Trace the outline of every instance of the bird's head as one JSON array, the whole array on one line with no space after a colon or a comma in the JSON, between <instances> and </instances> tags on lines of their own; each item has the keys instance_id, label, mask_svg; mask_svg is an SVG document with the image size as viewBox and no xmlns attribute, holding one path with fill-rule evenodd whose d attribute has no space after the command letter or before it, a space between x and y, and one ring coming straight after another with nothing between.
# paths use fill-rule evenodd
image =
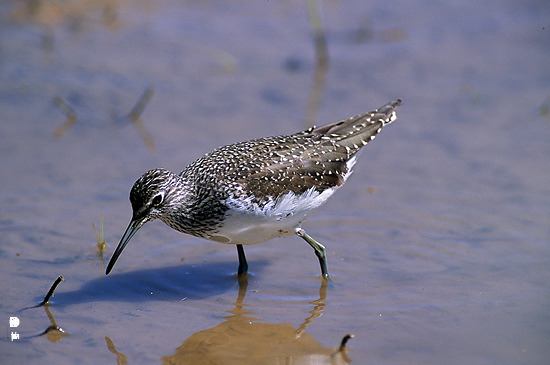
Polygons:
<instances>
[{"instance_id":1,"label":"bird's head","mask_svg":"<svg viewBox=\"0 0 550 365\"><path fill-rule=\"evenodd\" d=\"M155 169L147 172L140 177L134 184L130 192L130 200L133 211L132 221L143 221L142 224L164 216L168 211L171 205L172 192L177 185L178 176L168 170L162 169Z\"/></svg>"},{"instance_id":2,"label":"bird's head","mask_svg":"<svg viewBox=\"0 0 550 365\"><path fill-rule=\"evenodd\" d=\"M110 260L107 267L106 274L109 274L118 258L128 243L134 235L144 224L157 218L162 219L167 217L174 203L174 190L178 188L179 177L170 171L163 169L155 169L147 172L140 177L134 184L130 193L130 200L133 210L132 219L121 239Z\"/></svg>"}]
</instances>

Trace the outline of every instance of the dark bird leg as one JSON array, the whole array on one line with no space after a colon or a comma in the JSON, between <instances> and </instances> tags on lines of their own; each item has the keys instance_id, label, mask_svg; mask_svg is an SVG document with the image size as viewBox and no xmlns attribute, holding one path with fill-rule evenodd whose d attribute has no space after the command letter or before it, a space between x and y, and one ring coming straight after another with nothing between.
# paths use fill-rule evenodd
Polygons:
<instances>
[{"instance_id":1,"label":"dark bird leg","mask_svg":"<svg viewBox=\"0 0 550 365\"><path fill-rule=\"evenodd\" d=\"M314 249L315 253L319 260L320 265L323 279L328 281L330 277L328 273L326 257L326 250L324 246L315 240L310 236L301 228L297 228L295 232L298 236L302 238Z\"/></svg>"},{"instance_id":2,"label":"dark bird leg","mask_svg":"<svg viewBox=\"0 0 550 365\"><path fill-rule=\"evenodd\" d=\"M247 274L248 270L248 264L247 262L242 244L236 244L238 253L239 262L238 271L238 275L239 277L244 276Z\"/></svg>"}]
</instances>

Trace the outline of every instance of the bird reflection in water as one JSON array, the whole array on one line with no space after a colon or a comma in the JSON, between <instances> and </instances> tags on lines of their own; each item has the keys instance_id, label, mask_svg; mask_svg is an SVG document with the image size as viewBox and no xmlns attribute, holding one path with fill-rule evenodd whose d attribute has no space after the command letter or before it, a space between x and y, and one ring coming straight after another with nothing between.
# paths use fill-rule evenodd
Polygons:
<instances>
[{"instance_id":1,"label":"bird reflection in water","mask_svg":"<svg viewBox=\"0 0 550 365\"><path fill-rule=\"evenodd\" d=\"M230 315L226 316L224 322L212 328L195 333L187 339L178 347L173 355L161 357L162 364L190 364L199 365L222 364L226 365L237 364L241 365L252 364L256 365L261 364L328 365L342 365L352 363L347 353L347 342L354 335L345 335L337 348L327 348L318 343L315 339L305 332L308 325L316 318L320 316L324 308L327 295L327 283L323 280L319 292L319 298L311 302L314 306L309 315L296 330L290 323L280 324L264 323L253 317L254 313L246 310L243 302L246 294L248 283L248 276L239 277L239 291L234 309L227 311ZM117 364L126 365L128 356L117 351L114 344L110 338L105 337L109 351L117 356Z\"/></svg>"},{"instance_id":2,"label":"bird reflection in water","mask_svg":"<svg viewBox=\"0 0 550 365\"><path fill-rule=\"evenodd\" d=\"M239 290L238 297L235 303L235 308L229 311L230 315L226 317L224 322L212 328L198 332L192 335L179 346L174 354L162 358L162 364L214 364L218 363L231 364L348 364L352 361L347 356L346 342L352 335L346 335L342 341L341 345L335 349L325 348L312 337L305 332L306 327L316 318L320 316L325 306L327 285L324 281L320 287L319 298L311 303L315 305L310 314L296 330L290 323L280 324L264 323L253 317L254 313L246 310L243 304L247 289L248 281L246 276L239 279Z\"/></svg>"}]
</instances>

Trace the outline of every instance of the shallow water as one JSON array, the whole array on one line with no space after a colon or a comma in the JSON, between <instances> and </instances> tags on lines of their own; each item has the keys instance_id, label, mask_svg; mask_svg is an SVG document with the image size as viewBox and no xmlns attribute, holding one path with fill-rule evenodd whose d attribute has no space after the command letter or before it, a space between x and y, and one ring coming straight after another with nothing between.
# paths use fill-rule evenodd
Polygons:
<instances>
[{"instance_id":1,"label":"shallow water","mask_svg":"<svg viewBox=\"0 0 550 365\"><path fill-rule=\"evenodd\" d=\"M323 3L330 59L327 82L317 114L321 124L373 109L399 96L404 99L396 121L366 148L346 186L303 225L309 233L327 246L333 282L323 288L317 260L309 247L296 236L246 247L251 273L246 287L236 280L237 257L235 248L182 235L157 222L147 224L132 240L108 277L101 274L130 217L129 188L144 171L157 166L179 171L196 158L218 146L245 139L303 130L315 62L305 2L138 1L73 1L61 6L56 2L30 9L23 2L7 1L0 3L0 162L0 228L3 237L0 252L2 334L0 349L3 363L159 363L344 363L351 359L352 363L547 364L550 360L550 268L550 182L549 7L540 1L460 2L351 1ZM126 116L147 88L154 91L140 115L144 135ZM58 274L65 277L48 307L29 308L41 301ZM102 216L107 247L101 261L93 226L98 227ZM354 334L346 354L336 351L345 334ZM41 335L53 322L64 330ZM56 135L71 114L77 121ZM21 319L17 329L8 327L12 315ZM11 332L21 337L11 342Z\"/></svg>"}]
</instances>

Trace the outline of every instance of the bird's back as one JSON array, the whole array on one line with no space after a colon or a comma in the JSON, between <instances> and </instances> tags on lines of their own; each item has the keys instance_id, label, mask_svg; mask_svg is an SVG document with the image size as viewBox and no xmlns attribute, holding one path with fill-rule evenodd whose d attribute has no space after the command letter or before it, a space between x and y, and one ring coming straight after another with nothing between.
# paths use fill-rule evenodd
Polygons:
<instances>
[{"instance_id":1,"label":"bird's back","mask_svg":"<svg viewBox=\"0 0 550 365\"><path fill-rule=\"evenodd\" d=\"M358 115L317 128L313 128L294 134L262 138L236 143L218 148L195 161L182 172L181 176L203 179L196 183L214 186L223 194L252 196L255 201L259 202L266 197L277 198L290 191L299 195L313 187L319 192L342 185L348 176L355 161L354 155L378 134L383 126L392 122L397 118L394 109L402 102L399 98L374 111Z\"/></svg>"}]
</instances>

